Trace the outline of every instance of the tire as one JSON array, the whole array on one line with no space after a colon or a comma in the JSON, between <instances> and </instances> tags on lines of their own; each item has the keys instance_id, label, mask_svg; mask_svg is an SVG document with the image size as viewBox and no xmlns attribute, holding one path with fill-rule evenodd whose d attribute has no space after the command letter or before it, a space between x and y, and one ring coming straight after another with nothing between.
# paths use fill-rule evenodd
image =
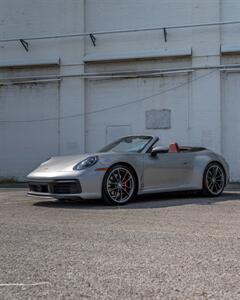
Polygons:
<instances>
[{"instance_id":1,"label":"tire","mask_svg":"<svg viewBox=\"0 0 240 300\"><path fill-rule=\"evenodd\" d=\"M106 173L103 180L102 191L103 199L106 205L123 205L130 201L135 197L137 190L137 182L136 177L132 169L124 165L118 164L109 169Z\"/></svg>"},{"instance_id":2,"label":"tire","mask_svg":"<svg viewBox=\"0 0 240 300\"><path fill-rule=\"evenodd\" d=\"M226 177L224 169L219 163L215 162L213 162L208 165L205 170L203 177L203 189L202 191L204 196L217 197L221 195L225 187L226 183Z\"/></svg>"}]
</instances>

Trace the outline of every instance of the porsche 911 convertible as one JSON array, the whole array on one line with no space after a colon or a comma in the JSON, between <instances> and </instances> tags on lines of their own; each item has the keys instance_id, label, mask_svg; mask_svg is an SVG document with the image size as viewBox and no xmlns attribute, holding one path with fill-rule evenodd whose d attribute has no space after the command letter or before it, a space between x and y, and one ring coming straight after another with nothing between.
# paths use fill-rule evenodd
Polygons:
<instances>
[{"instance_id":1,"label":"porsche 911 convertible","mask_svg":"<svg viewBox=\"0 0 240 300\"><path fill-rule=\"evenodd\" d=\"M107 204L116 205L124 204L131 200L134 196L142 194L178 191L188 191L193 190L200 191L205 195L215 197L221 195L229 179L229 168L223 157L207 149L200 147L186 147L180 146L176 143L172 143L168 147L164 147L159 144L159 138L154 136L137 135L123 137L105 147L96 153L67 156L53 157L43 163L36 169L27 176L29 184L29 195L51 197L61 200L78 198L87 199L98 199L102 198Z\"/></svg>"}]
</instances>

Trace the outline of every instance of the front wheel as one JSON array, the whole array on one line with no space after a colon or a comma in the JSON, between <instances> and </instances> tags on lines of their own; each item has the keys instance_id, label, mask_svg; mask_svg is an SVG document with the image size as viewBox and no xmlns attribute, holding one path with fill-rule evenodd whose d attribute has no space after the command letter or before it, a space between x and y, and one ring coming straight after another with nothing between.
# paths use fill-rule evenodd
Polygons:
<instances>
[{"instance_id":1,"label":"front wheel","mask_svg":"<svg viewBox=\"0 0 240 300\"><path fill-rule=\"evenodd\" d=\"M207 167L204 173L203 180L203 194L207 196L216 197L221 195L224 189L226 183L226 179L225 172L223 168L220 164L216 163L210 163Z\"/></svg>"},{"instance_id":2,"label":"front wheel","mask_svg":"<svg viewBox=\"0 0 240 300\"><path fill-rule=\"evenodd\" d=\"M135 196L137 187L136 180L135 176L130 168L124 165L115 165L106 173L103 182L103 199L106 204L115 205L121 205L125 204L131 200Z\"/></svg>"}]
</instances>

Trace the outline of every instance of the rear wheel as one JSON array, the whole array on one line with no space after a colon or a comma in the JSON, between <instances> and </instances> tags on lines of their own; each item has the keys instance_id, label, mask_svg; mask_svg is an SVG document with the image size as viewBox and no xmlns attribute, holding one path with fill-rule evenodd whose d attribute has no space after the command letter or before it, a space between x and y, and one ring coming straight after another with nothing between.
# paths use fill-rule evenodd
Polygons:
<instances>
[{"instance_id":1,"label":"rear wheel","mask_svg":"<svg viewBox=\"0 0 240 300\"><path fill-rule=\"evenodd\" d=\"M209 196L216 197L221 195L224 189L226 183L226 179L225 172L223 168L220 164L216 163L210 163L207 167L204 173L203 180L203 194L207 196Z\"/></svg>"},{"instance_id":2,"label":"rear wheel","mask_svg":"<svg viewBox=\"0 0 240 300\"><path fill-rule=\"evenodd\" d=\"M110 169L106 174L103 181L103 199L106 204L115 205L121 205L125 204L131 200L136 194L137 185L135 176L132 170L128 167L124 165L116 165Z\"/></svg>"}]
</instances>

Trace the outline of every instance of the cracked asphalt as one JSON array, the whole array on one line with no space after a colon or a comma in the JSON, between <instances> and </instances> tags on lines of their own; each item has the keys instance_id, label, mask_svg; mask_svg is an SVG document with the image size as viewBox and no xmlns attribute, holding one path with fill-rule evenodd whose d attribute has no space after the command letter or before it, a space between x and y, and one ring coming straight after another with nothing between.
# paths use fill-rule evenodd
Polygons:
<instances>
[{"instance_id":1,"label":"cracked asphalt","mask_svg":"<svg viewBox=\"0 0 240 300\"><path fill-rule=\"evenodd\" d=\"M170 194L142 197L123 207L106 207L98 200L60 203L54 200L27 197L25 189L8 189L0 188L0 299L153 299L240 299L240 189L229 189L219 198L202 198L194 194Z\"/></svg>"}]
</instances>

